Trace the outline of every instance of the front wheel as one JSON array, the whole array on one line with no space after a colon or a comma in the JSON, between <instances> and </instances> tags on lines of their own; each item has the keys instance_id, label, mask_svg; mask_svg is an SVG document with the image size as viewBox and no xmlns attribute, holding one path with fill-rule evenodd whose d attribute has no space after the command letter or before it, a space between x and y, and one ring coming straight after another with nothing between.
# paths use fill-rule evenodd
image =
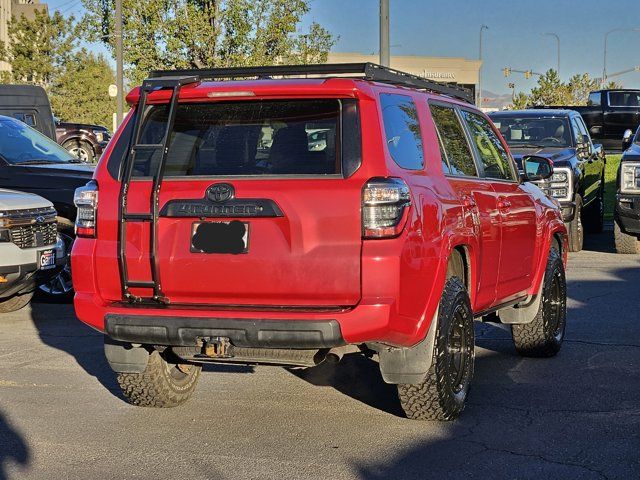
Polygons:
<instances>
[{"instance_id":1,"label":"front wheel","mask_svg":"<svg viewBox=\"0 0 640 480\"><path fill-rule=\"evenodd\" d=\"M74 243L74 239L68 231L59 231L58 234L64 244L66 257L64 267L54 276L44 283L39 286L39 298L49 302L54 302L65 303L72 300L74 294L71 273L71 251Z\"/></svg>"},{"instance_id":2,"label":"front wheel","mask_svg":"<svg viewBox=\"0 0 640 480\"><path fill-rule=\"evenodd\" d=\"M433 360L425 380L419 384L402 384L397 387L401 405L408 418L422 420L455 420L463 410L474 370L474 334L473 317L468 293L462 281L457 277L452 277L447 280L439 306L436 335L433 353Z\"/></svg>"},{"instance_id":3,"label":"front wheel","mask_svg":"<svg viewBox=\"0 0 640 480\"><path fill-rule=\"evenodd\" d=\"M618 223L614 221L614 237L616 252L620 254L640 254L640 241L637 237L630 235L626 234L622 231L618 225Z\"/></svg>"},{"instance_id":4,"label":"front wheel","mask_svg":"<svg viewBox=\"0 0 640 480\"><path fill-rule=\"evenodd\" d=\"M193 395L201 372L201 365L173 363L171 358L154 350L150 355L146 369L141 373L118 373L117 381L126 399L133 405L160 408L175 407L184 403Z\"/></svg>"},{"instance_id":5,"label":"front wheel","mask_svg":"<svg viewBox=\"0 0 640 480\"><path fill-rule=\"evenodd\" d=\"M578 252L582 250L584 241L584 230L582 220L582 199L579 195L575 195L575 210L573 219L567 226L568 228L569 251L574 252Z\"/></svg>"},{"instance_id":6,"label":"front wheel","mask_svg":"<svg viewBox=\"0 0 640 480\"><path fill-rule=\"evenodd\" d=\"M520 324L512 325L512 335L516 349L520 355L530 357L550 357L556 355L560 349L565 335L566 319L566 282L564 268L560 254L554 247L550 252L543 281L542 296L538 311L533 321L527 324Z\"/></svg>"},{"instance_id":7,"label":"front wheel","mask_svg":"<svg viewBox=\"0 0 640 480\"><path fill-rule=\"evenodd\" d=\"M21 294L18 294L8 298L0 298L0 313L6 313L13 312L19 310L23 308L29 304L33 296L33 291Z\"/></svg>"},{"instance_id":8,"label":"front wheel","mask_svg":"<svg viewBox=\"0 0 640 480\"><path fill-rule=\"evenodd\" d=\"M70 140L64 143L63 146L70 153L74 156L78 158L81 162L90 164L94 162L95 158L93 149L89 143L79 140L73 139L75 140Z\"/></svg>"}]
</instances>

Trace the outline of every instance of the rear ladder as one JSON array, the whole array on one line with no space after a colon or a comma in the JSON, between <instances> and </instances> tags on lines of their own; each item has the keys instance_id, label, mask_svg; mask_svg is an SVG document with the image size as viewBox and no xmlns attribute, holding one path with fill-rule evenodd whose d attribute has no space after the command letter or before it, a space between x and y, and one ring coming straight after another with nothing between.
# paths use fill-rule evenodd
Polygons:
<instances>
[{"instance_id":1,"label":"rear ladder","mask_svg":"<svg viewBox=\"0 0 640 480\"><path fill-rule=\"evenodd\" d=\"M155 303L166 304L170 301L164 296L160 280L157 253L158 220L159 212L159 193L162 183L167 156L171 133L174 125L180 90L183 86L200 82L198 76L188 76L172 77L168 76L148 79L143 82L132 137L131 146L124 160L120 191L118 242L118 257L123 300L133 303ZM131 212L127 211L127 202L129 189L133 174L133 169L138 153L143 151L152 152L161 150L161 156L153 176L149 213ZM151 280L133 280L129 278L126 255L126 240L127 226L128 222L150 222L149 255ZM146 144L140 143L141 130L145 115L148 95L154 91L172 89L166 129L161 142L156 144ZM153 293L151 297L141 297L134 295L130 292L131 288L152 289Z\"/></svg>"}]
</instances>

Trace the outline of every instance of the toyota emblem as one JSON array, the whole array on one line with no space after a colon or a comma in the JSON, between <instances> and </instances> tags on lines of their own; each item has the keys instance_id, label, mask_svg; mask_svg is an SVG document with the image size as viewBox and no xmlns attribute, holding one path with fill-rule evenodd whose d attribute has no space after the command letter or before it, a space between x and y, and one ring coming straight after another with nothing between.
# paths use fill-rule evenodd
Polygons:
<instances>
[{"instance_id":1,"label":"toyota emblem","mask_svg":"<svg viewBox=\"0 0 640 480\"><path fill-rule=\"evenodd\" d=\"M234 196L234 188L232 185L225 183L220 183L212 185L207 189L206 194L208 199L214 202L224 202L233 198Z\"/></svg>"}]
</instances>

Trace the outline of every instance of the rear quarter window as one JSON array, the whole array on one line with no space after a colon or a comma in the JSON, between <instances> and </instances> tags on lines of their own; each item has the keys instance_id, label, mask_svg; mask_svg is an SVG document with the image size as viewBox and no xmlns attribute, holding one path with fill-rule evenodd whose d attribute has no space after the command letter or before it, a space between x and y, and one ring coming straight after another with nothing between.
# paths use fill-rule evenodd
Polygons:
<instances>
[{"instance_id":1,"label":"rear quarter window","mask_svg":"<svg viewBox=\"0 0 640 480\"><path fill-rule=\"evenodd\" d=\"M394 161L402 168L413 170L423 169L424 164L421 131L416 105L410 97L404 95L390 94L381 94L380 98L387 148Z\"/></svg>"}]
</instances>

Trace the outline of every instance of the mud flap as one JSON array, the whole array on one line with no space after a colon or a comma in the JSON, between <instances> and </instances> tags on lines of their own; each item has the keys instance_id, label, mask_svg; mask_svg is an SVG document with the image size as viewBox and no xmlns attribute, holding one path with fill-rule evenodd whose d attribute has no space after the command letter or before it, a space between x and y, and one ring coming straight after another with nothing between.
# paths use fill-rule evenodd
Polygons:
<instances>
[{"instance_id":1,"label":"mud flap","mask_svg":"<svg viewBox=\"0 0 640 480\"><path fill-rule=\"evenodd\" d=\"M149 358L149 352L142 347L133 347L130 343L120 342L105 335L104 342L105 355L110 366L115 373L142 373L146 369Z\"/></svg>"},{"instance_id":2,"label":"mud flap","mask_svg":"<svg viewBox=\"0 0 640 480\"><path fill-rule=\"evenodd\" d=\"M539 291L534 297L523 303L498 311L497 314L502 324L527 324L532 322L535 318L539 311L544 285L544 277L543 277Z\"/></svg>"},{"instance_id":3,"label":"mud flap","mask_svg":"<svg viewBox=\"0 0 640 480\"><path fill-rule=\"evenodd\" d=\"M396 348L383 345L372 346L372 348L378 352L380 369L384 382L391 384L419 384L424 381L431 366L433 359L433 353L438 320L438 309L434 316L426 336L424 340L412 347L404 348Z\"/></svg>"}]
</instances>

